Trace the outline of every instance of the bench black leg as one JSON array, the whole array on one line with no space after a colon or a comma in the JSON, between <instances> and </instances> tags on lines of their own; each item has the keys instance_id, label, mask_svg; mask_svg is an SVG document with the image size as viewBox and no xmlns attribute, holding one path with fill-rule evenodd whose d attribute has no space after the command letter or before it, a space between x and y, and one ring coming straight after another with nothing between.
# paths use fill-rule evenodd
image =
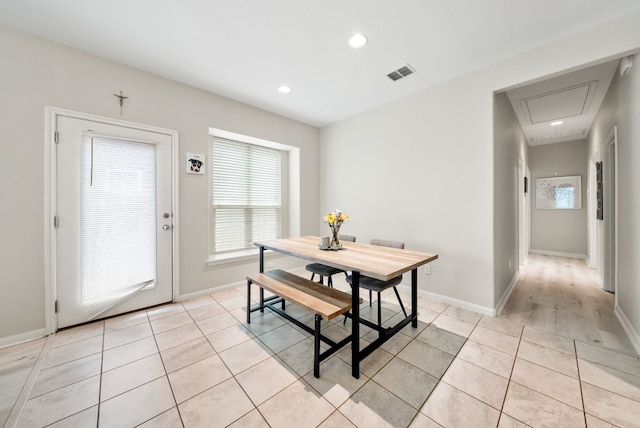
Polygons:
<instances>
[{"instance_id":1,"label":"bench black leg","mask_svg":"<svg viewBox=\"0 0 640 428\"><path fill-rule=\"evenodd\" d=\"M259 271L260 273L264 273L264 247L260 245L259 250ZM264 313L264 290L261 286L260 289L260 312Z\"/></svg>"},{"instance_id":2,"label":"bench black leg","mask_svg":"<svg viewBox=\"0 0 640 428\"><path fill-rule=\"evenodd\" d=\"M411 300L412 304L411 311L411 315L412 319L411 324L413 328L417 328L418 324L417 314L417 268L412 270L411 290L412 288L411 295Z\"/></svg>"},{"instance_id":3,"label":"bench black leg","mask_svg":"<svg viewBox=\"0 0 640 428\"><path fill-rule=\"evenodd\" d=\"M321 325L321 321L322 317L316 313L315 318L315 326L314 349L314 377L319 379L319 375L320 369L319 370L320 347L320 340L321 332L320 334Z\"/></svg>"}]
</instances>

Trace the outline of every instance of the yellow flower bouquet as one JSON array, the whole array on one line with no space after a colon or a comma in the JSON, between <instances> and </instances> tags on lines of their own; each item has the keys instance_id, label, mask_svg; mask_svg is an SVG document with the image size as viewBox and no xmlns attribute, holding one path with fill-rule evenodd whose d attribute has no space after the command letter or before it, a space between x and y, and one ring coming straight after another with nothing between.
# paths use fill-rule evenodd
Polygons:
<instances>
[{"instance_id":1,"label":"yellow flower bouquet","mask_svg":"<svg viewBox=\"0 0 640 428\"><path fill-rule=\"evenodd\" d=\"M342 248L341 244L339 240L339 230L341 226L344 222L349 220L349 216L337 209L324 216L323 221L328 224L331 230L332 234L331 240L329 248L334 250L338 250Z\"/></svg>"}]
</instances>

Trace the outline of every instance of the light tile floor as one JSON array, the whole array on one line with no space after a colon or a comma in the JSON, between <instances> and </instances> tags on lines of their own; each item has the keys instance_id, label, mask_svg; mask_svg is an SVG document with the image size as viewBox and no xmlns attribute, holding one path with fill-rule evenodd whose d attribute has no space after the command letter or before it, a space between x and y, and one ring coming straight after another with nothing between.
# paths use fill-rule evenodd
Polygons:
<instances>
[{"instance_id":1,"label":"light tile floor","mask_svg":"<svg viewBox=\"0 0 640 428\"><path fill-rule=\"evenodd\" d=\"M419 328L407 327L362 362L360 379L351 378L349 346L321 364L321 378L315 379L312 373L312 337L270 313L254 313L251 324L245 324L245 287L174 304L166 305L66 330L44 339L0 350L0 397L17 394L4 386L27 381L31 371L32 387L14 409L0 409L0 421L20 427L183 427L352 427L585 427L631 427L640 425L640 360L624 337L618 337L617 350L556 334L504 317L489 317L424 298L419 298ZM393 323L400 316L393 293L384 297L385 324ZM348 333L349 320L345 328L340 318L324 325L326 335L339 338ZM287 310L311 325L314 317L292 305ZM375 339L375 332L361 328L362 344ZM535 270L550 260L534 260L523 272ZM366 301L361 310L365 316L375 316ZM335 287L349 287L336 277Z\"/></svg>"}]
</instances>

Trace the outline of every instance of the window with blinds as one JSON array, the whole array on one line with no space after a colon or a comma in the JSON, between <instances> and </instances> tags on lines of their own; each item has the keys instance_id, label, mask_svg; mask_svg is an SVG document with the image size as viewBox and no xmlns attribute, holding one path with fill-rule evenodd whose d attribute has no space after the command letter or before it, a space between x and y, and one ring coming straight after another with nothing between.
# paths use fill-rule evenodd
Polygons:
<instances>
[{"instance_id":1,"label":"window with blinds","mask_svg":"<svg viewBox=\"0 0 640 428\"><path fill-rule=\"evenodd\" d=\"M253 243L257 240L280 238L281 222L281 174L282 154L280 150L213 136L211 144L212 210L210 218L210 247L213 254L218 254L254 248Z\"/></svg>"},{"instance_id":2,"label":"window with blinds","mask_svg":"<svg viewBox=\"0 0 640 428\"><path fill-rule=\"evenodd\" d=\"M87 136L83 136L83 158L81 170L81 297L82 306L92 319L115 304L142 289L153 286L156 276L156 147L152 144Z\"/></svg>"}]
</instances>

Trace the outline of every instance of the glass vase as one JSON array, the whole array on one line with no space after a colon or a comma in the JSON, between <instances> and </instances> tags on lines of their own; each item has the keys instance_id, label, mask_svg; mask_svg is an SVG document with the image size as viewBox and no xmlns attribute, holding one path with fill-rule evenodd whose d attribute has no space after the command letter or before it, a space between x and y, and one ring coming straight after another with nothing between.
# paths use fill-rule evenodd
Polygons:
<instances>
[{"instance_id":1,"label":"glass vase","mask_svg":"<svg viewBox=\"0 0 640 428\"><path fill-rule=\"evenodd\" d=\"M339 226L336 226L332 227L332 234L331 241L329 247L330 249L335 250L339 250L343 247L342 246L339 240Z\"/></svg>"}]
</instances>

